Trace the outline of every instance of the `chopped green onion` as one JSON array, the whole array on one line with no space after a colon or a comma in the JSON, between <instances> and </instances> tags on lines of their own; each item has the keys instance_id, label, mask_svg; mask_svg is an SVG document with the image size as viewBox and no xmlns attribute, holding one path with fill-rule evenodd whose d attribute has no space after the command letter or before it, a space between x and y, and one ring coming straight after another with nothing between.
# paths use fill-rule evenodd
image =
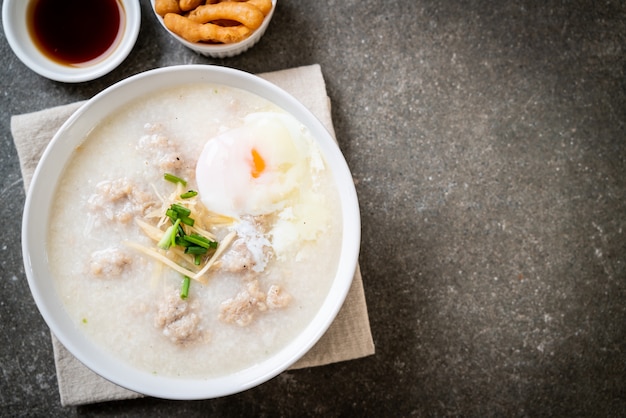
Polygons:
<instances>
[{"instance_id":1,"label":"chopped green onion","mask_svg":"<svg viewBox=\"0 0 626 418\"><path fill-rule=\"evenodd\" d=\"M166 212L166 216L168 216L172 222L173 224L178 217L179 217L177 212L171 209L168 209Z\"/></svg>"},{"instance_id":2,"label":"chopped green onion","mask_svg":"<svg viewBox=\"0 0 626 418\"><path fill-rule=\"evenodd\" d=\"M181 218L177 218L181 221L181 223L185 224L189 226L193 226L195 222L196 221L192 218L188 217L179 217Z\"/></svg>"},{"instance_id":3,"label":"chopped green onion","mask_svg":"<svg viewBox=\"0 0 626 418\"><path fill-rule=\"evenodd\" d=\"M209 248L217 248L217 242L213 241L210 240L200 235L196 234L192 234L184 237L185 240L189 242L208 249Z\"/></svg>"},{"instance_id":4,"label":"chopped green onion","mask_svg":"<svg viewBox=\"0 0 626 418\"><path fill-rule=\"evenodd\" d=\"M170 241L170 246L175 246L176 244L176 237L178 233L178 228L180 224L180 220L178 219L177 219L174 224L173 227L173 233L171 234Z\"/></svg>"},{"instance_id":5,"label":"chopped green onion","mask_svg":"<svg viewBox=\"0 0 626 418\"><path fill-rule=\"evenodd\" d=\"M194 263L197 267L198 266L201 264L202 256L201 254L195 254L194 257Z\"/></svg>"},{"instance_id":6,"label":"chopped green onion","mask_svg":"<svg viewBox=\"0 0 626 418\"><path fill-rule=\"evenodd\" d=\"M188 296L190 283L191 281L190 277L186 276L184 276L182 283L180 295L181 300L182 299L186 299Z\"/></svg>"},{"instance_id":7,"label":"chopped green onion","mask_svg":"<svg viewBox=\"0 0 626 418\"><path fill-rule=\"evenodd\" d=\"M180 216L177 217L187 217L191 214L191 210L181 205L174 203L170 206L170 209L174 211Z\"/></svg>"},{"instance_id":8,"label":"chopped green onion","mask_svg":"<svg viewBox=\"0 0 626 418\"><path fill-rule=\"evenodd\" d=\"M178 235L177 237L176 235L176 245L183 247L188 247L193 245L193 244L185 240L183 236Z\"/></svg>"},{"instance_id":9,"label":"chopped green onion","mask_svg":"<svg viewBox=\"0 0 626 418\"><path fill-rule=\"evenodd\" d=\"M172 224L164 233L157 245L160 248L164 250L168 250L169 249L171 245L172 239L175 239L176 235L176 228Z\"/></svg>"},{"instance_id":10,"label":"chopped green onion","mask_svg":"<svg viewBox=\"0 0 626 418\"><path fill-rule=\"evenodd\" d=\"M199 193L193 190L190 190L180 195L180 198L185 199L192 198L190 197L194 197Z\"/></svg>"},{"instance_id":11,"label":"chopped green onion","mask_svg":"<svg viewBox=\"0 0 626 418\"><path fill-rule=\"evenodd\" d=\"M200 246L192 245L187 247L186 247L184 252L188 254L199 255L206 254L208 251L208 249Z\"/></svg>"},{"instance_id":12,"label":"chopped green onion","mask_svg":"<svg viewBox=\"0 0 626 418\"><path fill-rule=\"evenodd\" d=\"M191 214L191 210L183 206L176 204L172 204L169 209L166 210L166 216L168 216L173 223L178 219L180 219L181 223L191 226L194 226L195 220L188 216Z\"/></svg>"},{"instance_id":13,"label":"chopped green onion","mask_svg":"<svg viewBox=\"0 0 626 418\"><path fill-rule=\"evenodd\" d=\"M164 175L164 179L170 182L175 183L180 183L184 186L186 186L187 182L183 179L174 175L169 173L165 173Z\"/></svg>"},{"instance_id":14,"label":"chopped green onion","mask_svg":"<svg viewBox=\"0 0 626 418\"><path fill-rule=\"evenodd\" d=\"M162 249L167 250L172 246L176 246L176 239L178 231L178 227L180 224L180 220L177 219L174 224L167 229L158 243L157 246Z\"/></svg>"}]
</instances>

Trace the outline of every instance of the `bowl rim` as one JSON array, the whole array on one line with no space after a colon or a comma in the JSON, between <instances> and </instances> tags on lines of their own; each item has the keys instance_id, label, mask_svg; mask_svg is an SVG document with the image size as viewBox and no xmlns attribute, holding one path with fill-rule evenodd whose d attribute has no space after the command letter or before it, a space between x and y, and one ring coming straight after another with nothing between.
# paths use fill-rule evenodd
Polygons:
<instances>
[{"instance_id":1,"label":"bowl rim","mask_svg":"<svg viewBox=\"0 0 626 418\"><path fill-rule=\"evenodd\" d=\"M21 62L34 72L50 80L69 83L77 83L94 80L114 70L126 59L132 50L137 40L141 24L141 8L138 0L119 0L125 11L125 28L119 43L107 57L91 65L83 67L73 67L60 64L46 57L34 44L26 28L24 12L28 9L29 0L4 0L2 8L2 18L5 36L10 47ZM16 19L16 13L21 18Z\"/></svg>"},{"instance_id":2,"label":"bowl rim","mask_svg":"<svg viewBox=\"0 0 626 418\"><path fill-rule=\"evenodd\" d=\"M215 398L241 392L265 382L281 373L306 354L323 335L335 319L347 296L357 267L360 244L360 214L356 191L350 171L336 141L316 116L295 98L274 84L255 75L231 68L208 65L178 65L146 71L127 78L107 88L82 105L59 129L45 150L35 170L26 198L22 227L22 247L24 267L31 292L41 314L54 335L75 357L98 375L120 386L145 395L167 399L187 400ZM288 111L309 128L333 171L342 202L343 234L339 266L329 292L315 316L300 334L275 355L253 366L231 375L208 379L189 379L183 380L153 375L124 364L97 346L78 330L65 312L56 292L47 268L45 239L41 239L41 231L46 230L50 203L60 175L75 145L82 141L87 130L96 123L88 120L108 108L111 113L117 104L121 105L138 97L137 91L144 95L154 83L169 79L173 81L165 87L187 84L192 81L222 84L245 90L262 96ZM135 94L127 94L127 89L135 89Z\"/></svg>"}]
</instances>

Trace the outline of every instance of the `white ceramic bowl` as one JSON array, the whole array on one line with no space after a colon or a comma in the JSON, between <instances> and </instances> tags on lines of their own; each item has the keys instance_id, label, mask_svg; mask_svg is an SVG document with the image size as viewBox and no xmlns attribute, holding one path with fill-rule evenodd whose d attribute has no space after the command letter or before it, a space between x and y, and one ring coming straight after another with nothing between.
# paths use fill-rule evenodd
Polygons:
<instances>
[{"instance_id":1,"label":"white ceramic bowl","mask_svg":"<svg viewBox=\"0 0 626 418\"><path fill-rule=\"evenodd\" d=\"M8 43L19 59L33 71L49 79L62 82L73 83L88 81L98 78L108 73L121 64L131 51L136 41L139 32L141 20L141 12L138 0L120 0L125 12L125 24L122 37L116 48L105 57L88 66L68 66L54 61L42 53L34 43L27 27L27 13L30 0L4 0L2 11L3 26Z\"/></svg>"},{"instance_id":2,"label":"white ceramic bowl","mask_svg":"<svg viewBox=\"0 0 626 418\"><path fill-rule=\"evenodd\" d=\"M202 55L215 58L226 58L238 55L248 50L258 42L265 32L272 18L277 4L277 0L272 0L272 8L259 28L254 31L250 36L240 42L229 44L209 44L189 42L171 31L165 26L163 18L154 11L155 0L151 0L152 7L155 16L164 29L179 42L188 48Z\"/></svg>"},{"instance_id":3,"label":"white ceramic bowl","mask_svg":"<svg viewBox=\"0 0 626 418\"><path fill-rule=\"evenodd\" d=\"M305 354L327 330L344 302L356 268L360 243L360 219L358 202L350 171L336 143L318 119L297 100L273 84L253 75L228 68L204 65L192 65L161 68L136 75L113 85L91 99L65 122L47 147L35 172L27 195L22 228L22 245L25 269L32 295L46 323L64 346L85 365L101 376L121 386L146 395L169 399L207 399L236 393L260 384L281 373ZM343 222L343 232L339 265L330 289L320 309L305 329L275 355L249 368L228 376L209 379L185 379L169 378L142 371L120 361L94 344L71 320L56 292L47 261L46 239L45 235L57 184L69 159L90 130L104 118L129 101L153 91L191 82L215 83L243 89L260 96L287 110L311 131L332 170L339 192Z\"/></svg>"}]
</instances>

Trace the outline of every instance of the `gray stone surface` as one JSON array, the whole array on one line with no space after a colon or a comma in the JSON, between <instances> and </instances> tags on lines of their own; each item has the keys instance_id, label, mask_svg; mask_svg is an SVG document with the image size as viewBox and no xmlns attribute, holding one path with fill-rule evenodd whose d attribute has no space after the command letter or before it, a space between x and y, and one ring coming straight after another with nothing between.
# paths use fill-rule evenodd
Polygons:
<instances>
[{"instance_id":1,"label":"gray stone surface","mask_svg":"<svg viewBox=\"0 0 626 418\"><path fill-rule=\"evenodd\" d=\"M12 53L2 33L0 41L0 142L0 215L3 225L0 237L0 415L51 416L303 416L447 416L624 416L626 412L626 4L622 1L391 1L279 1L275 17L260 44L237 58L217 60L200 57L169 40L150 12L148 1L142 0L143 20L138 42L131 56L115 71L96 81L72 85L49 81L31 72ZM315 63L321 64L333 104L333 117L340 145L353 172L362 211L362 271L377 355L329 366L289 372L244 393L216 400L184 402L145 399L69 408L60 407L49 334L29 292L21 261L20 224L25 192L9 127L9 116L88 98L123 78L148 69L182 63L208 63L259 73Z\"/></svg>"}]
</instances>

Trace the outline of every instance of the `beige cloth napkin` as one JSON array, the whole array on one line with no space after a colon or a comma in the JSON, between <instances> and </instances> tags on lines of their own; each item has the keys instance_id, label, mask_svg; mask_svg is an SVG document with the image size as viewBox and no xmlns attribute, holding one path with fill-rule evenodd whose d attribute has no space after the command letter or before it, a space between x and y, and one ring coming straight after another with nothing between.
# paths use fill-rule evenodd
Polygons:
<instances>
[{"instance_id":1,"label":"beige cloth napkin","mask_svg":"<svg viewBox=\"0 0 626 418\"><path fill-rule=\"evenodd\" d=\"M374 354L374 345L370 328L360 269L358 267L345 302L336 319L326 333L308 353L290 368L295 369L323 365L363 357ZM134 398L144 396L111 383L93 372L81 363L52 335L52 339L61 403L65 406ZM12 116L11 121L11 129L19 157L25 188L28 189L35 168L46 146L61 125L83 102L79 102L22 115ZM261 77L279 86L294 96L316 115L331 133L335 136L330 111L330 104L320 66L312 65L268 73L260 74Z\"/></svg>"}]
</instances>

